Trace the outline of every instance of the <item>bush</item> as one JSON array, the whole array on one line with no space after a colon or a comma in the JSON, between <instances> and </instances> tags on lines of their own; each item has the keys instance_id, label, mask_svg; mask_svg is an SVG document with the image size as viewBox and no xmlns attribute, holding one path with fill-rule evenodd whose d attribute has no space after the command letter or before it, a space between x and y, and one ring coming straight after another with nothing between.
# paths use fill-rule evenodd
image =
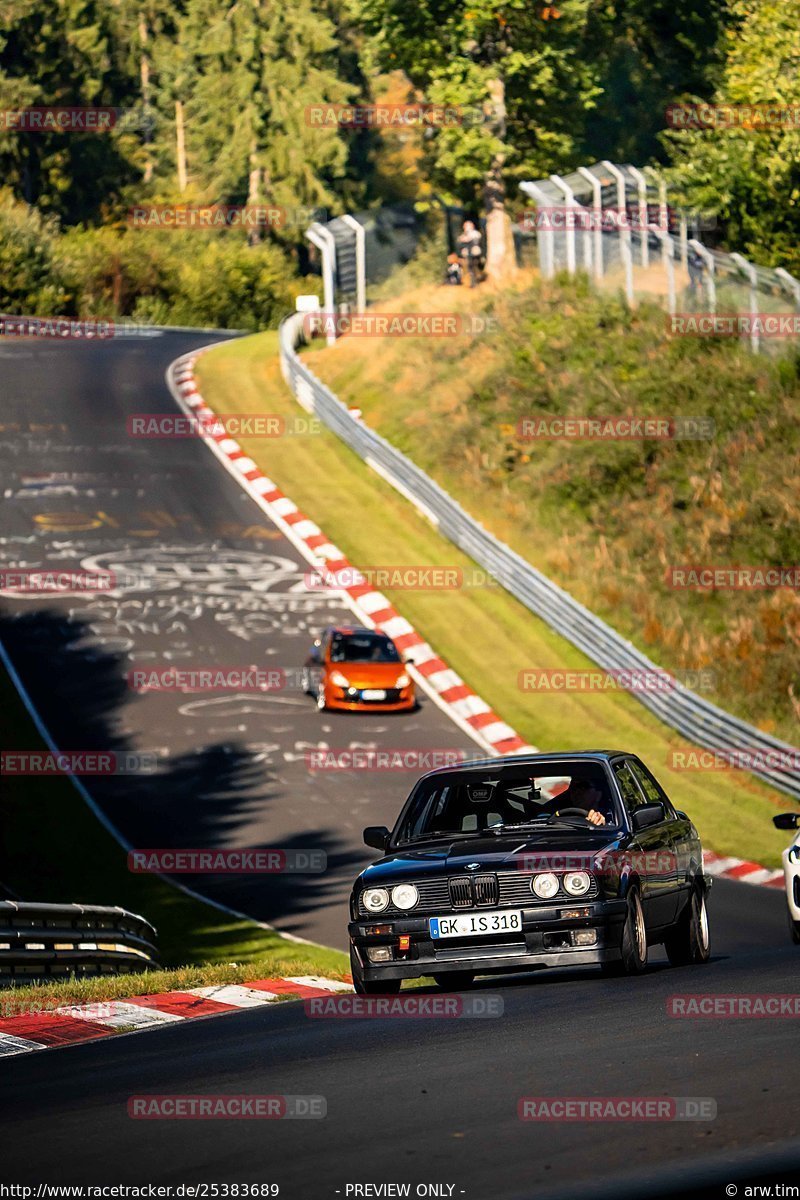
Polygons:
<instances>
[{"instance_id":1,"label":"bush","mask_svg":"<svg viewBox=\"0 0 800 1200\"><path fill-rule=\"evenodd\" d=\"M17 315L58 315L68 311L68 297L55 261L58 238L58 227L55 221L42 218L38 211L15 200L10 191L0 188L0 312Z\"/></svg>"}]
</instances>

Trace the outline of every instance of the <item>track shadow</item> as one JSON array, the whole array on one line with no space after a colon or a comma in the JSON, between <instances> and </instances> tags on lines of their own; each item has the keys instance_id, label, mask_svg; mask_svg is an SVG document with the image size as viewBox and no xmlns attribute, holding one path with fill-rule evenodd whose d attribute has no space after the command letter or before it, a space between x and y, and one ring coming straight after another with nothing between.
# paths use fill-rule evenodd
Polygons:
<instances>
[{"instance_id":1,"label":"track shadow","mask_svg":"<svg viewBox=\"0 0 800 1200\"><path fill-rule=\"evenodd\" d=\"M243 847L242 832L252 823L253 815L281 802L283 795L271 769L242 743L210 744L198 752L159 758L156 771L137 771L81 777L84 786L123 840L131 847L146 849L198 849ZM85 622L68 619L55 608L0 616L0 637L45 727L60 751L112 751L118 762L142 750L126 733L125 705L132 699L126 678L127 659L98 648ZM303 915L342 901L343 878L352 878L363 865L363 852L354 852L332 828L308 826L280 836L280 850L322 850L327 858L327 869L315 874L183 874L176 877L183 884L252 917L285 927L297 925ZM162 743L169 741L169 729L159 730ZM267 848L249 843L247 849Z\"/></svg>"}]
</instances>

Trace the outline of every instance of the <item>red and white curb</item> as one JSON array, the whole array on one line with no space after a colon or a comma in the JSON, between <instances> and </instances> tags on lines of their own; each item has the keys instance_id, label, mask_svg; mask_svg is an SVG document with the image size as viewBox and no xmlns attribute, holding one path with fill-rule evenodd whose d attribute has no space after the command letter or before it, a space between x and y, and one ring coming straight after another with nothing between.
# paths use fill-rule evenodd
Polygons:
<instances>
[{"instance_id":1,"label":"red and white curb","mask_svg":"<svg viewBox=\"0 0 800 1200\"><path fill-rule=\"evenodd\" d=\"M382 593L375 590L313 521L294 504L225 431L212 429L203 437L266 514L318 572L324 571L326 578L339 574L344 584L336 589L345 595L351 607L365 625L380 629L393 639L403 654L413 652L412 675L434 701L485 750L492 754L502 755L535 751L511 728L449 667ZM177 360L167 372L167 382L177 402L187 414L212 422L216 415L199 392L194 377L194 366L200 351Z\"/></svg>"},{"instance_id":2,"label":"red and white curb","mask_svg":"<svg viewBox=\"0 0 800 1200\"><path fill-rule=\"evenodd\" d=\"M69 1005L0 1018L0 1057L63 1046L205 1017L268 1005L288 996L297 999L320 997L339 992L351 993L354 989L349 984L314 976L302 976L259 980L240 984L222 984L78 1005ZM14 1006L13 992L7 992L7 1005Z\"/></svg>"},{"instance_id":3,"label":"red and white curb","mask_svg":"<svg viewBox=\"0 0 800 1200\"><path fill-rule=\"evenodd\" d=\"M535 752L535 748L524 742L433 650L381 592L376 591L312 520L305 515L224 431L212 431L204 435L207 443L269 518L281 530L318 572L324 570L326 578L341 572L350 585L340 589L365 625L378 627L392 637L402 652L413 651L414 667L410 671L433 700L481 746L496 755ZM202 350L178 359L167 371L167 384L183 412L212 421L216 415L198 390L193 369ZM782 886L784 873L736 858L724 858L707 851L704 855L705 870L712 875L748 883L775 887Z\"/></svg>"},{"instance_id":4,"label":"red and white curb","mask_svg":"<svg viewBox=\"0 0 800 1200\"><path fill-rule=\"evenodd\" d=\"M778 888L784 888L784 873L782 869L774 870L762 867L758 864L734 857L723 857L704 850L704 868L706 873L713 876L750 884Z\"/></svg>"}]
</instances>

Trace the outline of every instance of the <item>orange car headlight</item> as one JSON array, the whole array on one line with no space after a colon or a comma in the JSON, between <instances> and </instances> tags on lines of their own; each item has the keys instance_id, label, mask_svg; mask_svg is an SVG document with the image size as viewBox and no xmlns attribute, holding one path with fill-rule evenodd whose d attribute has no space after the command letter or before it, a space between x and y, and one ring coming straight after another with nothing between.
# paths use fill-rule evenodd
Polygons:
<instances>
[{"instance_id":1,"label":"orange car headlight","mask_svg":"<svg viewBox=\"0 0 800 1200\"><path fill-rule=\"evenodd\" d=\"M403 689L409 686L411 682L409 675L403 672L398 678L396 682L396 686L401 689Z\"/></svg>"}]
</instances>

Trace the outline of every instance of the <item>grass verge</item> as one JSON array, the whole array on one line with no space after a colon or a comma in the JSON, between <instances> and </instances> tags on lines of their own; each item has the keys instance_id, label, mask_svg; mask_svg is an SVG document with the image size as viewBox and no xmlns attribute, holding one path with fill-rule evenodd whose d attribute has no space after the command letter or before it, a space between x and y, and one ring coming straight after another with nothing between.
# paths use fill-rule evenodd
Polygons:
<instances>
[{"instance_id":1,"label":"grass verge","mask_svg":"<svg viewBox=\"0 0 800 1200\"><path fill-rule=\"evenodd\" d=\"M3 776L0 813L0 881L23 900L119 905L140 914L157 927L161 961L169 970L92 979L14 986L13 992L0 993L0 1002L13 996L15 1002L47 996L60 1002L108 999L165 989L285 975L314 974L340 978L349 966L345 955L335 950L297 943L249 921L235 918L189 896L156 877L128 872L125 852L96 819L68 777ZM3 745L34 750L43 744L11 680L0 667L0 711L3 715Z\"/></svg>"},{"instance_id":2,"label":"grass verge","mask_svg":"<svg viewBox=\"0 0 800 1200\"><path fill-rule=\"evenodd\" d=\"M692 815L707 846L722 854L751 858L771 866L780 865L781 836L771 825L771 815L792 804L744 773L731 771L704 773L677 771L669 766L669 753L692 748L664 726L627 694L525 693L518 687L518 672L525 667L588 668L588 660L496 585L443 592L382 589L455 670L524 737L542 749L623 748L639 753L662 780L677 804ZM324 428L320 433L264 440L243 437L240 442L247 453L358 566L422 565L468 567L472 565L403 499ZM213 410L223 413L275 413L290 423L302 412L283 382L278 365L277 334L269 333L231 343L204 356L198 365L199 386Z\"/></svg>"}]
</instances>

